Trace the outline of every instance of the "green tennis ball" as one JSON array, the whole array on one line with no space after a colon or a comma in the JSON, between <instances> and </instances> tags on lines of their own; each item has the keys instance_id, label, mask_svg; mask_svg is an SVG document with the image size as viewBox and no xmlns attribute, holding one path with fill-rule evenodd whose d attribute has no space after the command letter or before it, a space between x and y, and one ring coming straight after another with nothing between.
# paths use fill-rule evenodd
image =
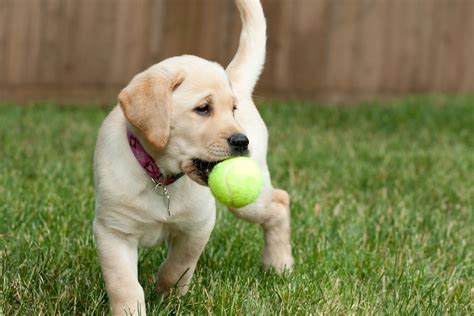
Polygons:
<instances>
[{"instance_id":1,"label":"green tennis ball","mask_svg":"<svg viewBox=\"0 0 474 316\"><path fill-rule=\"evenodd\" d=\"M249 157L239 157L237 158L231 158L219 163L214 167L209 176L208 183L212 193L218 201L227 206L235 208L239 208L250 204L256 200L262 190L263 184L263 175L257 163Z\"/></svg>"}]
</instances>

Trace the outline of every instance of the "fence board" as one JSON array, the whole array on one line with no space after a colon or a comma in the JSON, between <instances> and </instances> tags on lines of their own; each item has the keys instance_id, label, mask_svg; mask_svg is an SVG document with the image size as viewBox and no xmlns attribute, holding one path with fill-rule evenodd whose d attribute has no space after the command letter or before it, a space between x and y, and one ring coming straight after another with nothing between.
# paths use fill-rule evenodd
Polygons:
<instances>
[{"instance_id":1,"label":"fence board","mask_svg":"<svg viewBox=\"0 0 474 316\"><path fill-rule=\"evenodd\" d=\"M467 44L467 48L461 50L463 53L462 58L459 62L462 66L463 72L462 70L461 89L463 91L474 91L474 64L473 60L474 52L474 40L472 39L474 34L474 1L470 1L468 6L464 11L464 15L462 19L465 23L461 32L463 35L462 41ZM464 60L470 60L466 63L463 63Z\"/></svg>"},{"instance_id":2,"label":"fence board","mask_svg":"<svg viewBox=\"0 0 474 316\"><path fill-rule=\"evenodd\" d=\"M474 0L262 0L268 24L268 51L266 67L255 94L279 97L306 98L322 100L342 100L432 92L474 92ZM0 0L0 100L27 101L37 99L56 99L62 101L88 101L92 100L113 101L120 90L136 73L167 57L184 54L195 54L227 65L237 47L240 29L239 16L232 0Z\"/></svg>"},{"instance_id":3,"label":"fence board","mask_svg":"<svg viewBox=\"0 0 474 316\"><path fill-rule=\"evenodd\" d=\"M354 93L353 89L354 87L350 85L349 81L352 76L352 72L355 62L354 47L357 42L354 23L357 19L358 4L350 0L341 0L341 2L333 2L332 5L331 23L330 36L328 47L329 52L328 69L326 78L328 94L332 94L339 90L344 95L350 95ZM343 6L344 10L339 9ZM354 82L354 85L359 84Z\"/></svg>"}]
</instances>

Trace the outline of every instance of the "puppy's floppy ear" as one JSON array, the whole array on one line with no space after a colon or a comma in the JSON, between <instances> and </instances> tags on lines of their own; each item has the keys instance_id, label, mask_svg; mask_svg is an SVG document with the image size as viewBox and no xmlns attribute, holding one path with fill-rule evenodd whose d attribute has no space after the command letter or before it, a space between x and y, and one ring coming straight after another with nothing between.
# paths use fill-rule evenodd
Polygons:
<instances>
[{"instance_id":1,"label":"puppy's floppy ear","mask_svg":"<svg viewBox=\"0 0 474 316\"><path fill-rule=\"evenodd\" d=\"M121 91L118 98L120 106L128 121L143 134L152 147L158 150L162 150L168 142L170 133L172 93L184 80L184 75L180 73L172 75L164 71L150 73L145 72L138 75L130 82L128 86Z\"/></svg>"}]
</instances>

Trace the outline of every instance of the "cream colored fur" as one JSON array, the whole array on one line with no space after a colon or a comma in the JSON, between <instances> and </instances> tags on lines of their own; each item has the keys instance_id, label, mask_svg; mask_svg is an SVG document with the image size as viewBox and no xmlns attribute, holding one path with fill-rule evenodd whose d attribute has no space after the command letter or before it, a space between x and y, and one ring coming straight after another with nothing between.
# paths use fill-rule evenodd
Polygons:
<instances>
[{"instance_id":1,"label":"cream colored fur","mask_svg":"<svg viewBox=\"0 0 474 316\"><path fill-rule=\"evenodd\" d=\"M158 291L165 293L176 286L182 294L187 292L199 257L207 243L215 222L215 201L208 188L201 183L189 161L193 158L216 161L231 155L227 140L232 133L243 132L250 140L249 148L251 156L260 164L265 176L265 187L259 199L253 204L244 208L231 210L237 217L262 226L264 233L263 263L266 268L273 267L277 273L291 270L293 264L290 241L289 197L286 192L272 187L266 161L268 135L266 127L252 100L252 91L263 66L265 51L265 21L260 2L256 0L236 0L242 18L243 26L239 49L226 71L219 65L194 56L181 56L167 59L137 75L119 96L119 103L105 120L99 132L94 159L94 169L96 189L96 215L94 221L94 233L101 265L113 314L145 314L144 292L137 279L137 246L150 246L162 241L167 241L169 254L158 270ZM126 135L127 127L132 130L165 174L185 172L185 176L168 186L171 201L170 216L161 196L157 194L151 181L131 152ZM194 111L195 107L208 102L212 104L212 115L203 118ZM232 109L236 103L238 108L234 113Z\"/></svg>"}]
</instances>

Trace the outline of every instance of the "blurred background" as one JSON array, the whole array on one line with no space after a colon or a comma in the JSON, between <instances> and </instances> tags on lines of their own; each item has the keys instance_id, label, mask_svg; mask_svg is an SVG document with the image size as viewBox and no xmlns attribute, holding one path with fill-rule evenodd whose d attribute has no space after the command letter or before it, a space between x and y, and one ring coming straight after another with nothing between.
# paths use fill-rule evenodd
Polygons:
<instances>
[{"instance_id":1,"label":"blurred background","mask_svg":"<svg viewBox=\"0 0 474 316\"><path fill-rule=\"evenodd\" d=\"M346 103L367 99L430 93L464 93L474 91L474 0L262 0L268 24L268 43L267 64L256 91L257 96L292 99L309 99L323 102ZM183 54L194 54L227 65L236 50L241 26L237 10L232 0L0 0L0 101L28 102L34 100L54 100L62 103L81 102L115 102L116 95L136 73L167 57Z\"/></svg>"}]
</instances>

